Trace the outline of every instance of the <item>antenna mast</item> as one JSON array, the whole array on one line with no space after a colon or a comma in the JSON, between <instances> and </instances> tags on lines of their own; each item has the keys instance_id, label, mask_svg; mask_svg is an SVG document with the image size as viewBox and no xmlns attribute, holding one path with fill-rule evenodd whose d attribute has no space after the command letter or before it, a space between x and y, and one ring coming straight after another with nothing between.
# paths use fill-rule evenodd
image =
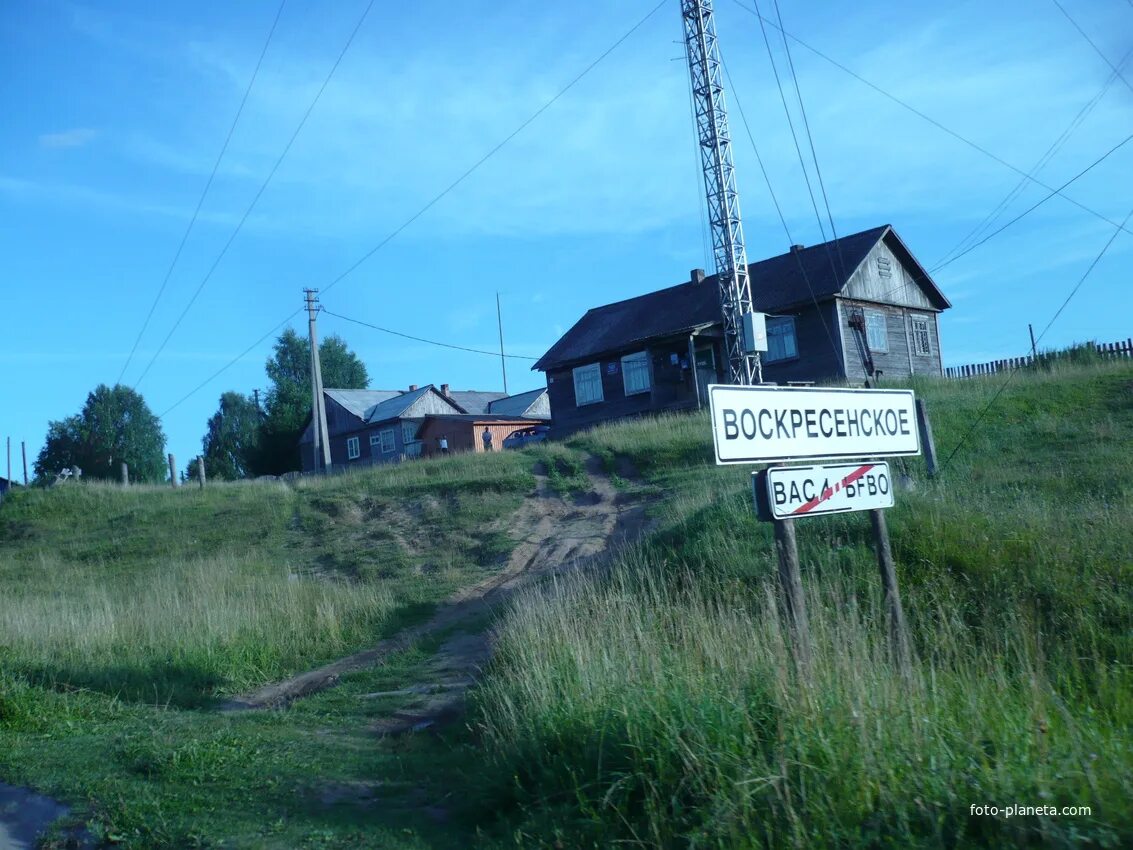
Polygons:
<instances>
[{"instance_id":1,"label":"antenna mast","mask_svg":"<svg viewBox=\"0 0 1133 850\"><path fill-rule=\"evenodd\" d=\"M697 129L713 244L731 383L747 385L763 381L759 354L748 352L744 344L743 316L753 310L748 269L723 88L723 73L714 24L711 0L680 0L696 117Z\"/></svg>"}]
</instances>

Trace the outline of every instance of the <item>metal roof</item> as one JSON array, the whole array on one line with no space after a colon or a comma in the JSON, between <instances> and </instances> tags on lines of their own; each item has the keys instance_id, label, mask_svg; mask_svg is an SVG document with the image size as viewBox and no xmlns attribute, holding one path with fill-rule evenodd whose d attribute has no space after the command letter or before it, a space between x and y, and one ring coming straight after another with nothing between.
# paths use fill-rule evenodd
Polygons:
<instances>
[{"instance_id":1,"label":"metal roof","mask_svg":"<svg viewBox=\"0 0 1133 850\"><path fill-rule=\"evenodd\" d=\"M468 390L464 391L450 391L448 397L466 412L471 414L487 412L491 403L506 397L504 393L483 391Z\"/></svg>"},{"instance_id":2,"label":"metal roof","mask_svg":"<svg viewBox=\"0 0 1133 850\"><path fill-rule=\"evenodd\" d=\"M351 413L361 419L366 420L369 413L376 405L401 395L403 391L392 390L342 389L324 388L324 394L332 399Z\"/></svg>"},{"instance_id":3,"label":"metal roof","mask_svg":"<svg viewBox=\"0 0 1133 850\"><path fill-rule=\"evenodd\" d=\"M721 322L717 276L711 275L698 282L688 282L589 310L532 368L543 371L600 354L627 348L649 339L692 332ZM772 313L806 302L828 298L840 293L870 251L883 237L914 274L915 279L938 308L943 309L951 305L888 224L825 243L795 250L748 265L755 310Z\"/></svg>"},{"instance_id":4,"label":"metal roof","mask_svg":"<svg viewBox=\"0 0 1133 850\"><path fill-rule=\"evenodd\" d=\"M491 403L488 408L488 412L493 414L512 415L522 416L527 414L531 407L548 391L544 388L540 388L526 392L501 398Z\"/></svg>"}]
</instances>

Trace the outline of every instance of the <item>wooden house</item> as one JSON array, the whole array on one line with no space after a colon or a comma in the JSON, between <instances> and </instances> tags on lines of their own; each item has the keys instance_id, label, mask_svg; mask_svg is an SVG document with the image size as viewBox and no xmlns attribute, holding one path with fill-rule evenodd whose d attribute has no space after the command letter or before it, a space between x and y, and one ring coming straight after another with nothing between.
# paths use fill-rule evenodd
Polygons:
<instances>
[{"instance_id":1,"label":"wooden house","mask_svg":"<svg viewBox=\"0 0 1133 850\"><path fill-rule=\"evenodd\" d=\"M542 389L509 396L499 392L452 391L447 383L436 387L432 384L421 387L411 384L407 390L376 390L324 389L332 468L341 468L399 461L429 453L418 431L428 417L442 415L497 415L519 422L514 428L550 420L550 409L546 391ZM313 431L309 417L299 443L302 471L314 470Z\"/></svg>"},{"instance_id":2,"label":"wooden house","mask_svg":"<svg viewBox=\"0 0 1133 850\"><path fill-rule=\"evenodd\" d=\"M748 266L755 309L766 313L769 350L762 355L764 381L780 383L838 381L859 385L880 375L941 374L941 356L937 316L951 305L891 226L886 225L811 247L794 246L786 253ZM695 408L706 403L706 385L728 382L717 280L695 269L688 282L589 310L532 368L545 372L556 437L607 420L662 411Z\"/></svg>"}]
</instances>

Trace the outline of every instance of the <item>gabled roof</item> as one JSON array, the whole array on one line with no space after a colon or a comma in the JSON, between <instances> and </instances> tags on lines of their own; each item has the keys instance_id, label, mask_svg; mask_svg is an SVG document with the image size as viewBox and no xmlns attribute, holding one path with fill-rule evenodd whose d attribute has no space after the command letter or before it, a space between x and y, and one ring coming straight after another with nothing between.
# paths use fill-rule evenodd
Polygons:
<instances>
[{"instance_id":1,"label":"gabled roof","mask_svg":"<svg viewBox=\"0 0 1133 850\"><path fill-rule=\"evenodd\" d=\"M721 322L717 276L712 275L699 282L689 282L589 310L532 368L544 371L610 351L620 350L649 339L692 332ZM874 246L883 238L914 276L932 302L941 310L951 305L889 225L884 225L814 246L798 249L749 265L754 305L757 311L772 313L814 300L828 299L840 293Z\"/></svg>"},{"instance_id":2,"label":"gabled roof","mask_svg":"<svg viewBox=\"0 0 1133 850\"><path fill-rule=\"evenodd\" d=\"M378 404L401 395L402 391L393 390L343 389L324 388L324 394L332 399L348 411L362 420L366 420L374 407Z\"/></svg>"},{"instance_id":3,"label":"gabled roof","mask_svg":"<svg viewBox=\"0 0 1133 850\"><path fill-rule=\"evenodd\" d=\"M531 407L548 391L544 388L540 388L526 392L501 398L490 403L487 413L495 414L521 416L527 414Z\"/></svg>"},{"instance_id":4,"label":"gabled roof","mask_svg":"<svg viewBox=\"0 0 1133 850\"><path fill-rule=\"evenodd\" d=\"M493 392L469 390L465 391L450 391L447 397L468 414L487 413L492 402L505 398L505 394L501 392Z\"/></svg>"},{"instance_id":5,"label":"gabled roof","mask_svg":"<svg viewBox=\"0 0 1133 850\"><path fill-rule=\"evenodd\" d=\"M367 412L366 421L369 424L385 421L399 417L417 401L430 392L440 395L430 384L416 390L403 392L394 397L388 399L377 404Z\"/></svg>"}]
</instances>

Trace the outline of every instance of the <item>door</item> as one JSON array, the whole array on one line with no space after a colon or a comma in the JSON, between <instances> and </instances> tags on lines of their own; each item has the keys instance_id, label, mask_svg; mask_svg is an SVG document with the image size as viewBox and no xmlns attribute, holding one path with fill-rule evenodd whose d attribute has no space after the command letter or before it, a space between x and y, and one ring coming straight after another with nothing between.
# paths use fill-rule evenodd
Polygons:
<instances>
[{"instance_id":1,"label":"door","mask_svg":"<svg viewBox=\"0 0 1133 850\"><path fill-rule=\"evenodd\" d=\"M709 344L703 347L696 347L695 354L698 392L700 405L705 407L708 403L707 385L719 383L714 346Z\"/></svg>"}]
</instances>

